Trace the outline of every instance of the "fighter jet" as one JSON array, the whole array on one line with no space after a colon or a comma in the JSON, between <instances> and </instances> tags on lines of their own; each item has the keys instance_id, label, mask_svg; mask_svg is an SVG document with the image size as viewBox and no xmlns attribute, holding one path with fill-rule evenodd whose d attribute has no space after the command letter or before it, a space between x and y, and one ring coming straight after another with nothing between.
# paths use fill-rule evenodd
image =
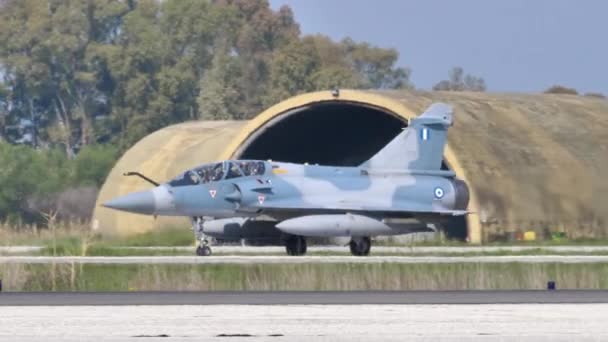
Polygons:
<instances>
[{"instance_id":1,"label":"fighter jet","mask_svg":"<svg viewBox=\"0 0 608 342\"><path fill-rule=\"evenodd\" d=\"M191 218L196 239L200 242L196 254L203 256L212 254L207 236L223 240L255 239L271 236L279 236L289 255L304 255L307 249L306 239L312 237L348 237L351 254L364 257L370 253L372 237L403 234L434 229L448 218L467 214L469 191L465 182L457 178L453 171L441 169L448 128L453 125L453 113L450 105L435 103L419 116L410 120L406 128L369 160L356 167L345 167L299 164L258 160L229 160L202 165L182 173L173 180L160 184L136 172L126 174L140 176L154 185L154 189L128 194L103 203L105 207L146 215L186 216Z\"/></svg>"}]
</instances>

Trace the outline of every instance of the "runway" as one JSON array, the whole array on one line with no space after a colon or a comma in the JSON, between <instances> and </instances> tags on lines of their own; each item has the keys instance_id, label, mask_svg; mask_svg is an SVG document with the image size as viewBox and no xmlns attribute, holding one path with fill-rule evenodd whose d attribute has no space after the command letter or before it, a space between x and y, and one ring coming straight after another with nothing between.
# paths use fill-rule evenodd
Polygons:
<instances>
[{"instance_id":1,"label":"runway","mask_svg":"<svg viewBox=\"0 0 608 342\"><path fill-rule=\"evenodd\" d=\"M608 327L605 319L608 315L608 304L518 304L482 305L296 305L276 306L266 305L138 306L62 306L4 307L0 310L0 341L32 342L37 341L109 341L113 342L138 341L253 341L259 342L316 341L338 342L366 341L569 341L608 341Z\"/></svg>"},{"instance_id":2,"label":"runway","mask_svg":"<svg viewBox=\"0 0 608 342\"><path fill-rule=\"evenodd\" d=\"M438 254L492 253L507 252L515 253L536 251L540 251L548 253L595 253L608 252L608 246L596 246L574 245L552 246L537 245L515 246L378 246L374 245L371 252L381 253ZM214 252L225 254L229 253L258 254L277 253L284 254L286 249L282 246L243 246L225 245L223 246L212 246ZM345 253L349 252L347 246L333 245L314 245L308 247L308 251L313 253L318 252ZM172 247L164 246L148 246L146 247L116 247L118 248L136 250L169 250L190 251L194 252L195 247L187 246Z\"/></svg>"},{"instance_id":3,"label":"runway","mask_svg":"<svg viewBox=\"0 0 608 342\"><path fill-rule=\"evenodd\" d=\"M12 292L0 293L0 306L47 306L126 305L358 305L435 304L553 304L608 303L608 290L556 290L552 291L538 290L522 291L518 290L508 291L486 290L482 291L347 291L343 292L329 291L325 292L303 291L269 292L228 292L222 291L200 292L106 292L60 293L46 292L42 293Z\"/></svg>"},{"instance_id":4,"label":"runway","mask_svg":"<svg viewBox=\"0 0 608 342\"><path fill-rule=\"evenodd\" d=\"M160 264L304 264L308 263L325 264L361 264L394 263L406 264L467 263L565 263L571 264L580 263L608 263L608 255L516 255L494 256L370 256L364 257L346 256L305 256L293 257L285 255L247 255L229 256L211 256L207 257L189 256L129 256L117 257L95 256L65 256L61 257L43 256L0 256L0 263L27 264Z\"/></svg>"}]
</instances>

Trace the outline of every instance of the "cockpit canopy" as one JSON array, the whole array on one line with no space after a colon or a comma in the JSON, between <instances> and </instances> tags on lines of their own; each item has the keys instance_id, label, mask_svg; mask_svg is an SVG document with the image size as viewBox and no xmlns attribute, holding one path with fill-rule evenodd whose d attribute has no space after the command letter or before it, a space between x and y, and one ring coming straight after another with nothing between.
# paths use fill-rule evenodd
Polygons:
<instances>
[{"instance_id":1,"label":"cockpit canopy","mask_svg":"<svg viewBox=\"0 0 608 342\"><path fill-rule=\"evenodd\" d=\"M201 184L218 181L225 179L231 179L241 177L255 176L264 174L266 170L265 162L259 161L238 160L236 161L226 161L215 163L206 164L187 171L169 182L169 185L175 187Z\"/></svg>"}]
</instances>

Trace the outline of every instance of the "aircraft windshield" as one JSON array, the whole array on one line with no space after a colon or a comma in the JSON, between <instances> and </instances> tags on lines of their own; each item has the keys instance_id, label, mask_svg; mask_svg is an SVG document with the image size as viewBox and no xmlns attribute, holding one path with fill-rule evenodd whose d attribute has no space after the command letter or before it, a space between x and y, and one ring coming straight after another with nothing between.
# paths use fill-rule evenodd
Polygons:
<instances>
[{"instance_id":1,"label":"aircraft windshield","mask_svg":"<svg viewBox=\"0 0 608 342\"><path fill-rule=\"evenodd\" d=\"M243 176L243 175L238 165L233 162L229 162L229 165L227 173L226 178L227 179L235 178Z\"/></svg>"},{"instance_id":2,"label":"aircraft windshield","mask_svg":"<svg viewBox=\"0 0 608 342\"><path fill-rule=\"evenodd\" d=\"M216 163L214 164L207 164L195 169L195 173L196 172L203 183L207 183L213 181L218 181L223 179L225 171L224 170L223 163Z\"/></svg>"},{"instance_id":3,"label":"aircraft windshield","mask_svg":"<svg viewBox=\"0 0 608 342\"><path fill-rule=\"evenodd\" d=\"M169 183L170 185L175 187L180 186L182 186L195 185L200 183L200 179L198 177L195 173L191 171L188 171L180 175Z\"/></svg>"}]
</instances>

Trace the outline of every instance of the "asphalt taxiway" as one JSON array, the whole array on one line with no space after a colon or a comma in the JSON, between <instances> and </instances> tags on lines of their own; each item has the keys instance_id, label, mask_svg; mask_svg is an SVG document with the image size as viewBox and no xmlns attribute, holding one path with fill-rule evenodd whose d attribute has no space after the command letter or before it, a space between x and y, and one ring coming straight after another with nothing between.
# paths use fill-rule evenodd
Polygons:
<instances>
[{"instance_id":1,"label":"asphalt taxiway","mask_svg":"<svg viewBox=\"0 0 608 342\"><path fill-rule=\"evenodd\" d=\"M0 263L27 264L132 264L303 264L307 263L330 264L342 263L346 264L355 263L359 264L382 263L419 264L452 263L528 263L532 264L539 263L608 263L608 255L515 255L493 256L369 256L365 257L347 256L318 256L320 255L294 257L283 255L228 255L224 256L211 256L207 257L189 256L121 256L117 257L105 256L64 256L60 257L46 256L0 256Z\"/></svg>"},{"instance_id":2,"label":"asphalt taxiway","mask_svg":"<svg viewBox=\"0 0 608 342\"><path fill-rule=\"evenodd\" d=\"M421 254L453 254L476 253L511 253L534 252L541 252L545 254L574 253L584 254L585 253L608 253L608 246L602 245L563 245L559 246L543 245L527 245L523 246L373 246L372 252L382 253ZM237 253L242 254L267 254L272 253L281 254L285 253L285 248L281 246L250 246L222 245L220 246L212 246L214 253L223 254ZM194 253L195 247L191 246L117 246L111 248L122 250L155 251L181 251ZM40 246L0 246L0 254L19 254L38 253L45 248ZM348 247L335 245L313 245L308 248L308 252L339 253L348 253Z\"/></svg>"},{"instance_id":3,"label":"asphalt taxiway","mask_svg":"<svg viewBox=\"0 0 608 342\"><path fill-rule=\"evenodd\" d=\"M263 291L240 292L220 291L196 292L8 292L0 293L0 306L62 306L111 305L371 305L420 304L555 304L608 303L608 290L484 290L480 291L320 291L281 291L277 292Z\"/></svg>"}]
</instances>

